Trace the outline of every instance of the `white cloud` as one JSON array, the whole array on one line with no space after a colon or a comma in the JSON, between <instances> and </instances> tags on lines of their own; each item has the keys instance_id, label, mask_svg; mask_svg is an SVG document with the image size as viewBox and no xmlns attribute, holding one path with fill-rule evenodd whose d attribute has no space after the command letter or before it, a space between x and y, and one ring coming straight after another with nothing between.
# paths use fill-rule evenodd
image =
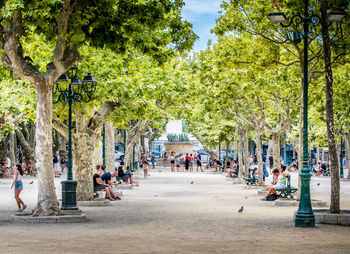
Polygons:
<instances>
[{"instance_id":1,"label":"white cloud","mask_svg":"<svg viewBox=\"0 0 350 254\"><path fill-rule=\"evenodd\" d=\"M198 14L217 14L218 10L220 9L220 5L222 2L222 0L185 0L185 5L183 8L183 12L188 12Z\"/></svg>"}]
</instances>

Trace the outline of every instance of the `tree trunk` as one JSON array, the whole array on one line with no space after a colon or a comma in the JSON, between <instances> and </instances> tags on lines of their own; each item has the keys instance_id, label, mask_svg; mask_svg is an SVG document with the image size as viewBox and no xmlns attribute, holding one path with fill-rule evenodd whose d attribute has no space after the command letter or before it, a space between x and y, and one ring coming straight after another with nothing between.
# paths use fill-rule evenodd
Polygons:
<instances>
[{"instance_id":1,"label":"tree trunk","mask_svg":"<svg viewBox=\"0 0 350 254\"><path fill-rule=\"evenodd\" d=\"M238 158L239 174L239 178L242 178L244 166L243 163L242 153L243 139L242 129L240 129L239 134L238 151Z\"/></svg>"},{"instance_id":2,"label":"tree trunk","mask_svg":"<svg viewBox=\"0 0 350 254\"><path fill-rule=\"evenodd\" d=\"M53 154L56 154L57 151L61 151L59 149L61 145L60 141L61 143L60 134L59 135L58 131L54 130L53 131L55 135L53 141Z\"/></svg>"},{"instance_id":3,"label":"tree trunk","mask_svg":"<svg viewBox=\"0 0 350 254\"><path fill-rule=\"evenodd\" d=\"M226 156L224 168L225 170L227 168L227 164L229 157L229 147L230 143L228 139L226 139Z\"/></svg>"},{"instance_id":4,"label":"tree trunk","mask_svg":"<svg viewBox=\"0 0 350 254\"><path fill-rule=\"evenodd\" d=\"M38 199L37 204L33 212L33 216L42 216L59 215L59 205L56 194L55 189L53 171L52 137L52 85L42 84L36 88L36 128L35 136L36 146L35 150L36 166L38 173Z\"/></svg>"},{"instance_id":5,"label":"tree trunk","mask_svg":"<svg viewBox=\"0 0 350 254\"><path fill-rule=\"evenodd\" d=\"M7 146L9 139L10 141L10 136L9 134L7 135L1 140L0 145L0 161L4 161L7 154Z\"/></svg>"},{"instance_id":6,"label":"tree trunk","mask_svg":"<svg viewBox=\"0 0 350 254\"><path fill-rule=\"evenodd\" d=\"M94 169L95 169L97 165L102 165L102 139L100 135L96 135L96 137L92 139L93 149L93 165Z\"/></svg>"},{"instance_id":7,"label":"tree trunk","mask_svg":"<svg viewBox=\"0 0 350 254\"><path fill-rule=\"evenodd\" d=\"M321 3L321 18L324 25L321 26L321 30L323 45L324 56L325 66L325 98L326 120L329 152L330 162L331 184L331 196L330 213L340 213L340 188L339 167L336 148L335 133L334 123L333 100L333 80L332 67L331 52L330 39L328 30L327 21L326 23L327 18L328 4L326 0L322 0Z\"/></svg>"},{"instance_id":8,"label":"tree trunk","mask_svg":"<svg viewBox=\"0 0 350 254\"><path fill-rule=\"evenodd\" d=\"M21 145L21 146L25 160L26 163L29 163L29 161L34 162L34 148L30 143L30 137L26 137L29 138L29 141L25 139L25 137L22 132L26 128L28 127L24 126L23 125L22 130L16 129L16 134Z\"/></svg>"},{"instance_id":9,"label":"tree trunk","mask_svg":"<svg viewBox=\"0 0 350 254\"><path fill-rule=\"evenodd\" d=\"M273 152L274 168L275 168L279 169L280 167L281 162L280 161L280 135L282 135L278 132L274 132L276 133L272 133L273 148Z\"/></svg>"},{"instance_id":10,"label":"tree trunk","mask_svg":"<svg viewBox=\"0 0 350 254\"><path fill-rule=\"evenodd\" d=\"M235 130L234 141L234 148L233 146L234 152L233 159L236 160L237 158L238 153L237 150L238 146L237 148L238 138L238 129L236 126Z\"/></svg>"},{"instance_id":11,"label":"tree trunk","mask_svg":"<svg viewBox=\"0 0 350 254\"><path fill-rule=\"evenodd\" d=\"M320 152L320 147L318 146L317 145L316 154L317 152L316 157L316 166L317 164L320 160L319 154Z\"/></svg>"},{"instance_id":12,"label":"tree trunk","mask_svg":"<svg viewBox=\"0 0 350 254\"><path fill-rule=\"evenodd\" d=\"M106 154L105 152L106 165L107 169L111 170L111 171L115 170L115 145L114 126L112 121L111 121L105 124L105 148Z\"/></svg>"},{"instance_id":13,"label":"tree trunk","mask_svg":"<svg viewBox=\"0 0 350 254\"><path fill-rule=\"evenodd\" d=\"M58 132L60 139L60 145L59 150L62 151L66 151L67 149L67 140L64 136L59 133Z\"/></svg>"},{"instance_id":14,"label":"tree trunk","mask_svg":"<svg viewBox=\"0 0 350 254\"><path fill-rule=\"evenodd\" d=\"M350 134L345 134L345 136L347 143L347 155L346 159L348 172L347 178L350 179Z\"/></svg>"},{"instance_id":15,"label":"tree trunk","mask_svg":"<svg viewBox=\"0 0 350 254\"><path fill-rule=\"evenodd\" d=\"M260 186L262 186L264 185L263 176L263 166L262 153L261 138L260 131L259 129L255 129L255 133L256 145L257 151L258 169L259 175L258 182Z\"/></svg>"},{"instance_id":16,"label":"tree trunk","mask_svg":"<svg viewBox=\"0 0 350 254\"><path fill-rule=\"evenodd\" d=\"M76 127L75 132L72 139L73 157L73 166L74 180L78 181L77 188L77 201L94 200L93 191L93 147L92 138L88 134L86 130L86 126L85 115L83 111L79 110L74 110L75 117L76 121Z\"/></svg>"},{"instance_id":17,"label":"tree trunk","mask_svg":"<svg viewBox=\"0 0 350 254\"><path fill-rule=\"evenodd\" d=\"M243 135L244 133L243 139L244 137L244 164L245 172L245 176L246 178L249 174L249 152L248 145L249 147L248 133L248 129L246 129L245 131L244 129Z\"/></svg>"},{"instance_id":18,"label":"tree trunk","mask_svg":"<svg viewBox=\"0 0 350 254\"><path fill-rule=\"evenodd\" d=\"M14 173L13 172L14 165L16 165L17 161L16 163L16 158L15 153L16 149L15 145L16 135L15 133L11 133L10 136L10 155L11 165L10 174Z\"/></svg>"}]
</instances>

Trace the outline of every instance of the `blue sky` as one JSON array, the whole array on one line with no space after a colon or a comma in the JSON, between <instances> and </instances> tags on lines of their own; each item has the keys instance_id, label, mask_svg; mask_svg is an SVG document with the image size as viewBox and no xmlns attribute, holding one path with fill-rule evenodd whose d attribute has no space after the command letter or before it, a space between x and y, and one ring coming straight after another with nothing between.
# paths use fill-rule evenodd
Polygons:
<instances>
[{"instance_id":1,"label":"blue sky","mask_svg":"<svg viewBox=\"0 0 350 254\"><path fill-rule=\"evenodd\" d=\"M224 1L220 0L184 0L185 4L183 8L182 13L183 18L192 24L194 32L200 37L194 44L193 51L198 52L207 48L207 43L210 38L215 42L215 35L210 33L210 30L215 27L215 21L219 16L218 12L220 9L220 4Z\"/></svg>"}]
</instances>

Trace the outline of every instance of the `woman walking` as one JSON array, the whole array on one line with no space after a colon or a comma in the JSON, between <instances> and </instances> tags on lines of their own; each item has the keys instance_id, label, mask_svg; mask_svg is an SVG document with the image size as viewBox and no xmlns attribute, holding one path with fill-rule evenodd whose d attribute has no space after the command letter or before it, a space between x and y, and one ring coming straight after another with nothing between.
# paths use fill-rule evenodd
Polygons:
<instances>
[{"instance_id":1,"label":"woman walking","mask_svg":"<svg viewBox=\"0 0 350 254\"><path fill-rule=\"evenodd\" d=\"M170 158L171 168L171 172L175 172L175 157L173 152L172 151Z\"/></svg>"},{"instance_id":2,"label":"woman walking","mask_svg":"<svg viewBox=\"0 0 350 254\"><path fill-rule=\"evenodd\" d=\"M17 212L20 212L26 209L27 206L24 203L19 196L23 188L22 178L23 174L22 168L20 164L16 164L15 169L14 176L14 180L12 184L11 189L15 186L14 192L15 194L15 199L17 203L18 207Z\"/></svg>"},{"instance_id":3,"label":"woman walking","mask_svg":"<svg viewBox=\"0 0 350 254\"><path fill-rule=\"evenodd\" d=\"M193 159L194 161L192 154L190 154L190 172L193 172L193 166L194 162Z\"/></svg>"}]
</instances>

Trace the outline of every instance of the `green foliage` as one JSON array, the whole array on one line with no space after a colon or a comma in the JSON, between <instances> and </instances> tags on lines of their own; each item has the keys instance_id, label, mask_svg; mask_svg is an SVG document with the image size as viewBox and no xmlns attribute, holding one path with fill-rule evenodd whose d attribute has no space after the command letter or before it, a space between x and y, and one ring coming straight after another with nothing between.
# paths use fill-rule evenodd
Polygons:
<instances>
[{"instance_id":1,"label":"green foliage","mask_svg":"<svg viewBox=\"0 0 350 254\"><path fill-rule=\"evenodd\" d=\"M167 140L170 142L184 142L189 141L189 138L187 133L183 133L177 134L169 133L167 136Z\"/></svg>"}]
</instances>

